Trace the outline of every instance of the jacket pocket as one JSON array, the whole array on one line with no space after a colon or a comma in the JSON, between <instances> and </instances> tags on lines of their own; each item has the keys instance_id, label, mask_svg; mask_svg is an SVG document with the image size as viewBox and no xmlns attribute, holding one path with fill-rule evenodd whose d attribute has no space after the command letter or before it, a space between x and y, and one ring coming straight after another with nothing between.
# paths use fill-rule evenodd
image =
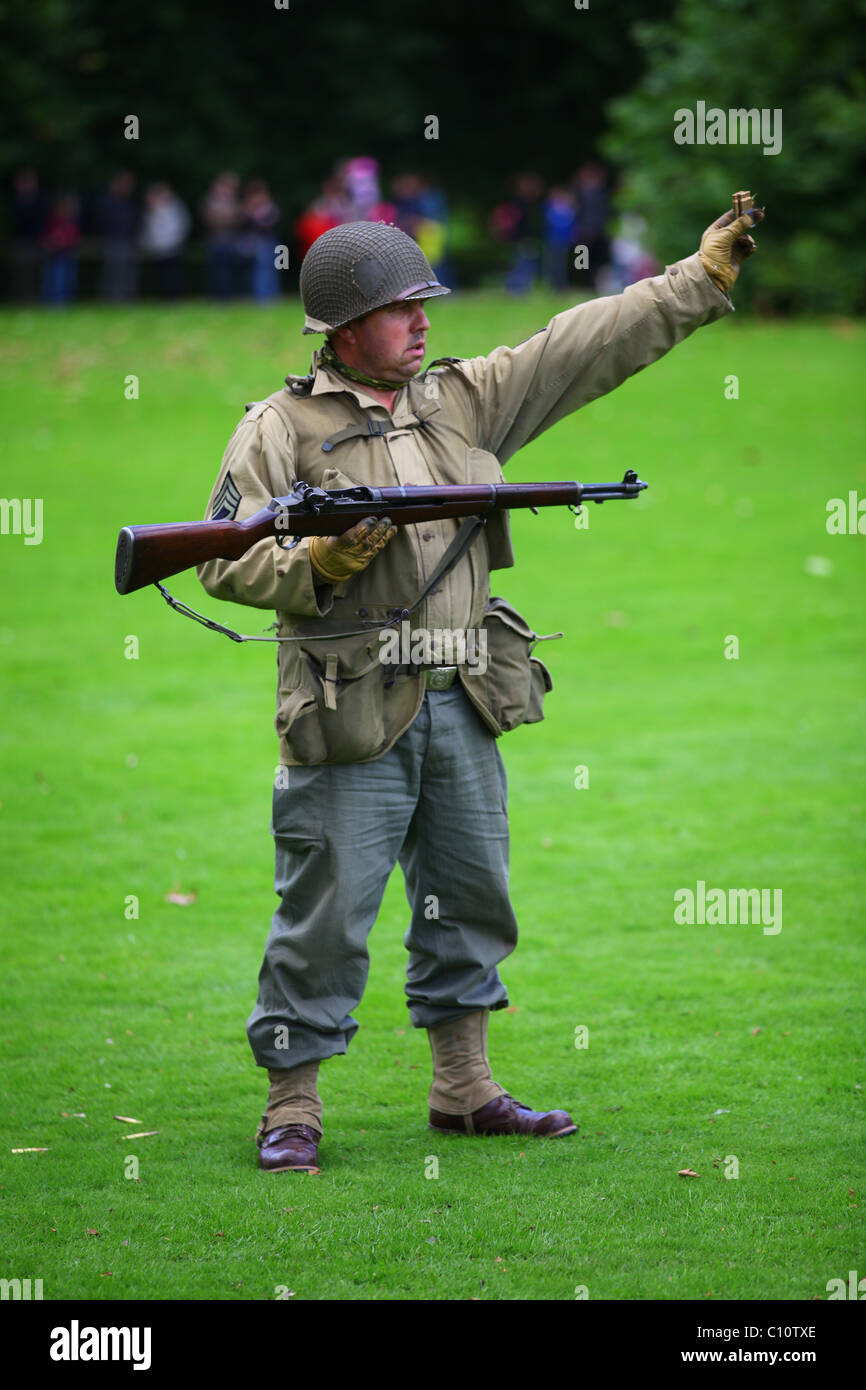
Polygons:
<instances>
[{"instance_id":1,"label":"jacket pocket","mask_svg":"<svg viewBox=\"0 0 866 1390\"><path fill-rule=\"evenodd\" d=\"M326 490L336 490L360 486L359 480L346 474L339 469L330 466L324 469L319 486Z\"/></svg>"}]
</instances>

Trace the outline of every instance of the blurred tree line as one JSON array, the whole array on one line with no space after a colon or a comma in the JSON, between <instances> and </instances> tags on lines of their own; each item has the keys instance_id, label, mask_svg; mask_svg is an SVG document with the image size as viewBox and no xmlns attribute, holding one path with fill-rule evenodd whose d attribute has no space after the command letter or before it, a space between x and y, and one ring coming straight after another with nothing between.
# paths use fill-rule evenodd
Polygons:
<instances>
[{"instance_id":1,"label":"blurred tree line","mask_svg":"<svg viewBox=\"0 0 866 1390\"><path fill-rule=\"evenodd\" d=\"M547 181L561 180L583 160L603 154L623 180L619 206L643 214L650 245L668 262L688 253L711 216L727 207L733 187L751 187L768 209L763 255L756 257L742 290L768 309L844 310L863 307L866 251L852 233L866 202L862 173L864 0L762 0L625 0L578 9L572 0L509 0L472 6L458 0L411 8L391 0L247 0L244 5L198 0L149 0L142 5L100 0L0 0L0 26L4 79L0 92L0 171L31 163L50 181L93 192L119 167L132 167L140 180L167 179L194 203L220 169L267 177L291 219L309 202L337 158L364 152L378 157L387 176L411 168L442 183L454 205L487 208L501 197L510 174L531 167ZM708 106L782 109L783 152L764 156L759 146L678 145L673 141L674 111L704 100ZM139 140L124 139L124 117L139 118ZM438 118L438 139L424 138L430 115Z\"/></svg>"},{"instance_id":2,"label":"blurred tree line","mask_svg":"<svg viewBox=\"0 0 866 1390\"><path fill-rule=\"evenodd\" d=\"M619 0L616 13L577 10L571 0L504 0L476 5L454 0L410 7L393 0L288 0L288 8L277 9L273 0L247 0L243 5L195 0L149 0L143 4L120 4L112 0L1 0L0 7L4 78L0 91L0 168L32 163L47 173L58 168L71 182L100 183L119 165L133 161L140 178L166 178L183 190L192 180L202 188L224 167L260 174L303 206L340 155L374 154L389 172L417 166L440 180L451 194L494 200L512 171L527 165L548 178L563 178L594 151L604 126L604 104L612 91L625 91L637 79L644 61L636 45L623 40L622 27L646 13L646 0ZM123 116L138 114L141 137L133 151L123 136ZM425 116L439 120L439 139L425 139ZM654 13L665 14L673 0L654 0Z\"/></svg>"}]
</instances>

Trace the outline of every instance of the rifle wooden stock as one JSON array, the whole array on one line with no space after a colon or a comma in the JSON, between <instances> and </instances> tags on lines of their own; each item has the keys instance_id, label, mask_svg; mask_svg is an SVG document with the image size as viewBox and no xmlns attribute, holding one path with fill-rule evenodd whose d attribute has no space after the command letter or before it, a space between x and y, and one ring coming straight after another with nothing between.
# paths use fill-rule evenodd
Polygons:
<instances>
[{"instance_id":1,"label":"rifle wooden stock","mask_svg":"<svg viewBox=\"0 0 866 1390\"><path fill-rule=\"evenodd\" d=\"M275 533L276 512L266 507L244 522L237 522L229 519L180 523L143 525L124 528L119 532L115 563L115 583L118 593L125 594L216 558L237 559L258 541Z\"/></svg>"},{"instance_id":2,"label":"rifle wooden stock","mask_svg":"<svg viewBox=\"0 0 866 1390\"><path fill-rule=\"evenodd\" d=\"M362 486L328 492L299 484L291 495L276 500L243 522L226 519L124 527L119 534L115 562L115 586L123 595L214 559L238 559L257 543L269 537L339 535L367 516L389 516L395 525L406 525L477 514L492 510L567 505L634 497L647 486L631 469L621 483L584 485L578 482L552 482L532 484L483 484L371 488Z\"/></svg>"}]
</instances>

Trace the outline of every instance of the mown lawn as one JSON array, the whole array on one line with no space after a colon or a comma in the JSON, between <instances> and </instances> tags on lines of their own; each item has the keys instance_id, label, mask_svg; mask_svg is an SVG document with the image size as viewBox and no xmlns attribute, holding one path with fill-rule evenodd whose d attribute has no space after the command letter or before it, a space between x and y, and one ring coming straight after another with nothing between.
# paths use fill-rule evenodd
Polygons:
<instances>
[{"instance_id":1,"label":"mown lawn","mask_svg":"<svg viewBox=\"0 0 866 1390\"><path fill-rule=\"evenodd\" d=\"M273 650L233 644L170 613L153 591L120 599L113 590L113 550L120 525L201 516L227 437L247 401L265 396L309 360L295 302L271 310L203 306L2 314L3 496L44 498L43 544L1 535L3 987L2 1170L3 1276L42 1278L49 1299L574 1299L796 1299L826 1297L827 1281L864 1268L863 1081L864 537L826 533L827 499L866 494L862 399L864 327L854 322L762 323L740 314L699 332L665 360L551 431L508 465L511 478L611 480L635 465L652 486L638 503L595 508L584 531L565 512L513 516L518 565L494 583L541 631L567 634L540 650L556 679L544 723L507 735L514 896L523 942L503 968L513 1006L490 1021L493 1074L524 1101L569 1107L582 1128L574 1140L448 1139L426 1130L429 1044L409 1023L403 995L405 899L398 869L372 937L372 972L351 1051L321 1069L326 1129L320 1178L258 1173L253 1136L266 1091L243 1034L273 903L269 796L275 760ZM469 294L433 307L432 355L466 355L525 338L563 303ZM697 885L783 890L782 928L675 924L674 892ZM182 597L248 632L266 626L269 616L216 604L186 575L173 586ZM165 901L172 890L197 896L187 907ZM128 375L139 377L139 399L123 396ZM739 377L739 400L724 396L729 375ZM139 659L124 658L127 637L138 637Z\"/></svg>"}]
</instances>

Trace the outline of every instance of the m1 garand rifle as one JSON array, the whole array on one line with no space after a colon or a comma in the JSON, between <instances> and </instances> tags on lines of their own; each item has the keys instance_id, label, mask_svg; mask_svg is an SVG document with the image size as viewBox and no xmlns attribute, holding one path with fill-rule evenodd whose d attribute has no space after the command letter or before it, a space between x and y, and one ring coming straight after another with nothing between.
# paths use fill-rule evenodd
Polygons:
<instances>
[{"instance_id":1,"label":"m1 garand rifle","mask_svg":"<svg viewBox=\"0 0 866 1390\"><path fill-rule=\"evenodd\" d=\"M588 484L573 481L514 484L484 484L381 487L358 486L328 491L298 481L289 495L274 499L247 520L216 519L194 522L128 526L119 532L115 565L115 586L120 595L129 593L215 559L237 560L256 544L271 536L281 545L285 536L297 538L341 534L366 517L389 517L395 526L486 514L492 510L564 506L578 512L583 502L633 499L649 485L629 469L620 483Z\"/></svg>"}]
</instances>

